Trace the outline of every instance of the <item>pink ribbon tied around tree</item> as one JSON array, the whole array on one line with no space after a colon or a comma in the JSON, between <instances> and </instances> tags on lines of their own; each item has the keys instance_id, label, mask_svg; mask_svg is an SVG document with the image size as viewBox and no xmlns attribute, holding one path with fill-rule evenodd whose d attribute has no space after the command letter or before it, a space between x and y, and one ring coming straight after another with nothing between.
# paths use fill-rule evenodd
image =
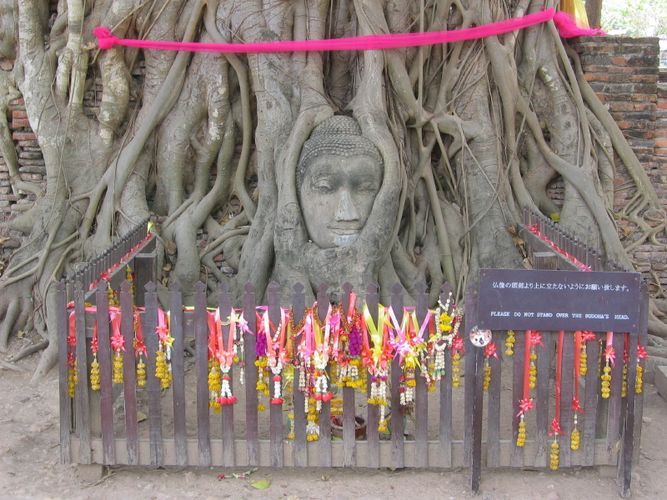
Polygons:
<instances>
[{"instance_id":1,"label":"pink ribbon tied around tree","mask_svg":"<svg viewBox=\"0 0 667 500\"><path fill-rule=\"evenodd\" d=\"M605 34L600 30L580 28L572 18L566 13L551 8L538 12L474 27L447 31L369 35L345 38L316 40L296 40L250 43L210 43L151 40L123 39L114 36L108 27L97 27L92 30L98 41L98 47L105 50L118 46L123 46L157 50L230 53L276 53L285 52L382 50L431 45L479 39L512 32L550 21L553 21L561 37L568 38L583 36L597 36Z\"/></svg>"}]
</instances>

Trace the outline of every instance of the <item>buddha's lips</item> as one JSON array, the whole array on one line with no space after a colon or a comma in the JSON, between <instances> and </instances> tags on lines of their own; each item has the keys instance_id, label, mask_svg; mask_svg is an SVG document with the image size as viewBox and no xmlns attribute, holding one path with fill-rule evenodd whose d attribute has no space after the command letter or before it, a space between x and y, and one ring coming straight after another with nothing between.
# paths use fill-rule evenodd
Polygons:
<instances>
[{"instance_id":1,"label":"buddha's lips","mask_svg":"<svg viewBox=\"0 0 667 500\"><path fill-rule=\"evenodd\" d=\"M361 228L357 227L339 227L327 226L327 230L328 229L333 233L334 233L338 235L353 235L358 234L361 230Z\"/></svg>"}]
</instances>

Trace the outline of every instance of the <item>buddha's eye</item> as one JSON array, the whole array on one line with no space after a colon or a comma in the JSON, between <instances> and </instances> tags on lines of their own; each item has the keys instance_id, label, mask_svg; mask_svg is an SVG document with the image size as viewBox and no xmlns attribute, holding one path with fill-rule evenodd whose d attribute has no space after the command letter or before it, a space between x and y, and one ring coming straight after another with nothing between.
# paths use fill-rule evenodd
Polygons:
<instances>
[{"instance_id":1,"label":"buddha's eye","mask_svg":"<svg viewBox=\"0 0 667 500\"><path fill-rule=\"evenodd\" d=\"M364 182L359 184L355 187L357 192L371 193L375 193L379 188L375 183L371 182Z\"/></svg>"},{"instance_id":2,"label":"buddha's eye","mask_svg":"<svg viewBox=\"0 0 667 500\"><path fill-rule=\"evenodd\" d=\"M313 190L319 193L325 194L333 192L333 187L332 183L327 180L318 180L312 183Z\"/></svg>"}]
</instances>

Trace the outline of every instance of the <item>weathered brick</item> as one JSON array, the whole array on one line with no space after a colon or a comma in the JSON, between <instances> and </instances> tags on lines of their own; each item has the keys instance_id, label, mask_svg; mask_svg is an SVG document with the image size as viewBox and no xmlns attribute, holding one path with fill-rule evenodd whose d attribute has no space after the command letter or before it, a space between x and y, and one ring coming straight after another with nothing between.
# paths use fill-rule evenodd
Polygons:
<instances>
[{"instance_id":1,"label":"weathered brick","mask_svg":"<svg viewBox=\"0 0 667 500\"><path fill-rule=\"evenodd\" d=\"M14 132L12 136L15 141L35 141L36 143L36 137L34 133L32 132Z\"/></svg>"},{"instance_id":2,"label":"weathered brick","mask_svg":"<svg viewBox=\"0 0 667 500\"><path fill-rule=\"evenodd\" d=\"M29 128L30 126L29 121L26 117L21 119L12 119L11 128L14 129L25 128Z\"/></svg>"}]
</instances>

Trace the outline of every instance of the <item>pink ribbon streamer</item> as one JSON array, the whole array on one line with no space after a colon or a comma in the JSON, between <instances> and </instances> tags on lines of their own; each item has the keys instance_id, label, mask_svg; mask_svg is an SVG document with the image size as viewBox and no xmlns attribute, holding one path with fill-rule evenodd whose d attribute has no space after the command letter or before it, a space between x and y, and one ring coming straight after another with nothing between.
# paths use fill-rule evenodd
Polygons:
<instances>
[{"instance_id":1,"label":"pink ribbon streamer","mask_svg":"<svg viewBox=\"0 0 667 500\"><path fill-rule=\"evenodd\" d=\"M248 43L212 43L125 39L114 36L108 28L99 26L93 29L93 33L98 39L98 47L102 50L120 46L159 50L226 53L272 53L289 52L382 50L432 45L478 39L508 33L553 20L562 37L567 38L582 36L597 36L605 34L600 30L579 28L569 15L551 8L540 12L470 28L448 31L372 35L333 39L280 41Z\"/></svg>"}]
</instances>

